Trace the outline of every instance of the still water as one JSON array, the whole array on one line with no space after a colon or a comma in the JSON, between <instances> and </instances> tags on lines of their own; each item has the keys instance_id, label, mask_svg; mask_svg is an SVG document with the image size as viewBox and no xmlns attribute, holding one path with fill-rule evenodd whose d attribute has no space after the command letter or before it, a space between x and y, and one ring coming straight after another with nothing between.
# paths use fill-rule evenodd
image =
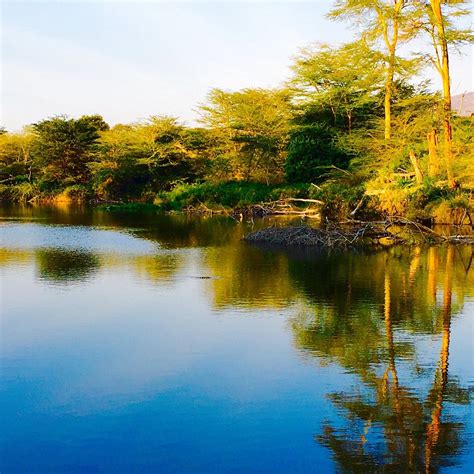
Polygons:
<instances>
[{"instance_id":1,"label":"still water","mask_svg":"<svg viewBox=\"0 0 474 474\"><path fill-rule=\"evenodd\" d=\"M0 469L1 473L56 472L170 473L277 472L474 472L474 333L474 268L472 247L425 248L415 247L356 253L292 252L251 247L240 240L245 233L272 221L243 223L224 218L123 214L74 207L4 207L0 221L1 329L1 448Z\"/></svg>"}]
</instances>

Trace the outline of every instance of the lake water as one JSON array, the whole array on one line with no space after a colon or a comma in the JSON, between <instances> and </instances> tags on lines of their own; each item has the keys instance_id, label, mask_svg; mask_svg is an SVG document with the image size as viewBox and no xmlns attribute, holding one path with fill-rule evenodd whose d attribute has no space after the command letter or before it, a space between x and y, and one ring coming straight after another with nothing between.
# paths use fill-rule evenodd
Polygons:
<instances>
[{"instance_id":1,"label":"lake water","mask_svg":"<svg viewBox=\"0 0 474 474\"><path fill-rule=\"evenodd\" d=\"M472 247L429 248L413 247L374 252L327 253L312 251L291 252L253 247L240 240L247 231L282 220L241 223L231 219L115 213L81 207L4 207L0 221L1 323L1 473L56 472L158 473L291 472L473 472L474 466L474 267Z\"/></svg>"}]
</instances>

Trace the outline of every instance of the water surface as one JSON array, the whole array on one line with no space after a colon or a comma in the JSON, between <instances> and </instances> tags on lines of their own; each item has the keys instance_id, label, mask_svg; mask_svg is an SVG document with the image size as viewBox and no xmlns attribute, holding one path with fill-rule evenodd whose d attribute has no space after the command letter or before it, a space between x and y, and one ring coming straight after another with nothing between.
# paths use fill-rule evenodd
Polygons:
<instances>
[{"instance_id":1,"label":"water surface","mask_svg":"<svg viewBox=\"0 0 474 474\"><path fill-rule=\"evenodd\" d=\"M328 253L311 251L290 252L252 247L241 241L242 235L268 222L237 222L231 219L104 212L84 207L4 207L0 221L1 329L1 472L190 472L372 472L383 469L396 472L472 472L474 467L473 358L474 278L473 247L398 248L377 252Z\"/></svg>"}]
</instances>

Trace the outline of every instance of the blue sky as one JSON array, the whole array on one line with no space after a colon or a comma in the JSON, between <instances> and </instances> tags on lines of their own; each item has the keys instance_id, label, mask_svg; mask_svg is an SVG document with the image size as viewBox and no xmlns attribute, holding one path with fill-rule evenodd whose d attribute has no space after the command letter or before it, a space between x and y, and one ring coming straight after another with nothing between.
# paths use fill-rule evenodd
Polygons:
<instances>
[{"instance_id":1,"label":"blue sky","mask_svg":"<svg viewBox=\"0 0 474 474\"><path fill-rule=\"evenodd\" d=\"M332 4L330 0L310 1L208 2L198 1L121 1L53 2L35 1L23 2L6 0L2 5L2 96L1 123L12 131L26 124L57 114L76 116L100 112L109 123L129 122L160 114L174 115L190 123L197 117L195 109L213 86L228 89L278 86L290 75L289 66L298 49L314 42L337 43L350 40L353 34L347 24L329 22L324 16ZM472 48L469 57L453 59L454 77L453 94L473 89Z\"/></svg>"}]
</instances>

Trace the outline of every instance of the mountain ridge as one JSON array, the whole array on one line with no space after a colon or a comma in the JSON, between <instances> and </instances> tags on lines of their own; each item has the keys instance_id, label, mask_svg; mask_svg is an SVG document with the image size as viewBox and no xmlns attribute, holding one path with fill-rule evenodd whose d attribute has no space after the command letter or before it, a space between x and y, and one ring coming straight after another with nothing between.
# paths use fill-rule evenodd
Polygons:
<instances>
[{"instance_id":1,"label":"mountain ridge","mask_svg":"<svg viewBox=\"0 0 474 474\"><path fill-rule=\"evenodd\" d=\"M470 116L474 115L474 92L466 92L465 93L452 96L452 110L461 116Z\"/></svg>"}]
</instances>

